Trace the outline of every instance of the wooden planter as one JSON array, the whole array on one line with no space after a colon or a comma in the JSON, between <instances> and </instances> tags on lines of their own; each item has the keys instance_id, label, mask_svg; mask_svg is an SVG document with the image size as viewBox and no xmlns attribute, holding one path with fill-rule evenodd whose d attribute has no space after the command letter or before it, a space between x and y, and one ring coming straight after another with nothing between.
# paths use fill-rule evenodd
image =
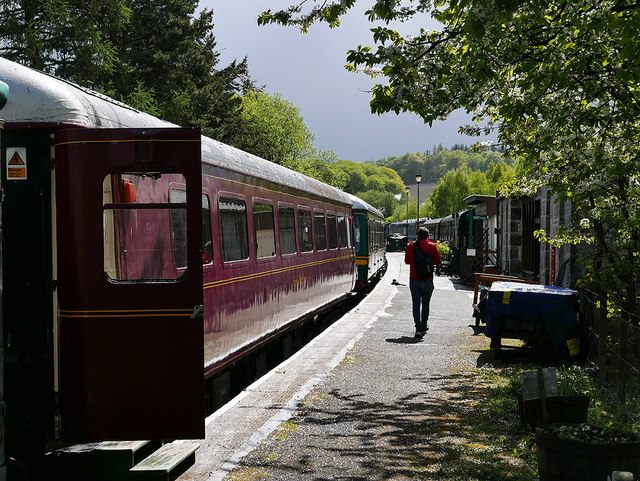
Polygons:
<instances>
[{"instance_id":1,"label":"wooden planter","mask_svg":"<svg viewBox=\"0 0 640 481\"><path fill-rule=\"evenodd\" d=\"M603 443L595 444L581 441L559 438L548 432L537 429L536 436L539 476L539 481L604 481L614 470L632 472L637 480L640 476L640 442L612 443Z\"/></svg>"},{"instance_id":2,"label":"wooden planter","mask_svg":"<svg viewBox=\"0 0 640 481\"><path fill-rule=\"evenodd\" d=\"M587 419L590 399L586 394L582 396L546 396L548 418L548 422L552 424L574 424L585 423ZM523 401L522 395L518 394L518 402L520 421L523 427L529 425L532 429L543 424L541 400L537 399Z\"/></svg>"}]
</instances>

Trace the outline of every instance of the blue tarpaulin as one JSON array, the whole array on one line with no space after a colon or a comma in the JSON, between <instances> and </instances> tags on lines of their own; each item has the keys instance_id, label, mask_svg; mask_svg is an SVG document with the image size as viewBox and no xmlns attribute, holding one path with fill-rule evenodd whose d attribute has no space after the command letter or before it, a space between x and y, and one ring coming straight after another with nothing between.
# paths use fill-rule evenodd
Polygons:
<instances>
[{"instance_id":1,"label":"blue tarpaulin","mask_svg":"<svg viewBox=\"0 0 640 481\"><path fill-rule=\"evenodd\" d=\"M567 347L567 341L579 338L579 329L577 317L577 292L568 288L498 281L493 283L487 294L484 312L484 318L486 325L485 334L491 338L498 337L505 317L533 323L542 323L554 345L554 350L572 351L571 346Z\"/></svg>"}]
</instances>

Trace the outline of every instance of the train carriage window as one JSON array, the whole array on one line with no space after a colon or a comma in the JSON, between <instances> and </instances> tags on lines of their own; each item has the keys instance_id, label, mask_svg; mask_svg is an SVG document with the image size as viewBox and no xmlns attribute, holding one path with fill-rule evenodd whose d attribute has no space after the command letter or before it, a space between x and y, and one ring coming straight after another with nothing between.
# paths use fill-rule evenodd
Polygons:
<instances>
[{"instance_id":1,"label":"train carriage window","mask_svg":"<svg viewBox=\"0 0 640 481\"><path fill-rule=\"evenodd\" d=\"M345 216L338 216L338 230L339 248L347 248L347 229L346 220Z\"/></svg>"},{"instance_id":2,"label":"train carriage window","mask_svg":"<svg viewBox=\"0 0 640 481\"><path fill-rule=\"evenodd\" d=\"M203 265L211 264L213 261L212 234L211 229L211 216L209 196L203 193L202 198L202 241L203 245L202 254L202 259Z\"/></svg>"},{"instance_id":3,"label":"train carriage window","mask_svg":"<svg viewBox=\"0 0 640 481\"><path fill-rule=\"evenodd\" d=\"M328 238L329 249L336 249L338 246L337 235L336 216L333 214L327 214Z\"/></svg>"},{"instance_id":4,"label":"train carriage window","mask_svg":"<svg viewBox=\"0 0 640 481\"><path fill-rule=\"evenodd\" d=\"M296 244L295 225L295 213L293 207L279 207L278 212L278 220L280 244L281 255L293 254L297 252Z\"/></svg>"},{"instance_id":5,"label":"train carriage window","mask_svg":"<svg viewBox=\"0 0 640 481\"><path fill-rule=\"evenodd\" d=\"M354 235L355 247L356 253L360 252L361 242L360 221L360 220L357 216L354 220Z\"/></svg>"},{"instance_id":6,"label":"train carriage window","mask_svg":"<svg viewBox=\"0 0 640 481\"><path fill-rule=\"evenodd\" d=\"M171 214L173 248L175 263L177 268L186 268L187 264L186 251L186 212L182 210L172 209ZM213 260L210 207L209 198L206 194L202 194L202 261L203 265L211 264ZM170 192L170 203L175 204L186 203L186 191L181 189L172 189Z\"/></svg>"},{"instance_id":7,"label":"train carriage window","mask_svg":"<svg viewBox=\"0 0 640 481\"><path fill-rule=\"evenodd\" d=\"M181 174L152 174L112 173L104 177L103 184L103 231L104 273L113 281L138 281L177 280L183 275L187 266L186 225L186 195L171 198L171 186L176 184L184 186L186 181Z\"/></svg>"},{"instance_id":8,"label":"train carriage window","mask_svg":"<svg viewBox=\"0 0 640 481\"><path fill-rule=\"evenodd\" d=\"M302 209L298 209L298 227L300 240L301 252L308 252L313 250L313 246L312 225L311 215L310 211Z\"/></svg>"},{"instance_id":9,"label":"train carriage window","mask_svg":"<svg viewBox=\"0 0 640 481\"><path fill-rule=\"evenodd\" d=\"M247 211L246 204L243 200L221 197L219 200L219 207L220 227L222 242L222 247L223 261L226 262L249 259L249 252L247 230Z\"/></svg>"},{"instance_id":10,"label":"train carriage window","mask_svg":"<svg viewBox=\"0 0 640 481\"><path fill-rule=\"evenodd\" d=\"M315 239L316 243L316 251L326 250L326 227L325 214L322 212L315 212L314 215Z\"/></svg>"},{"instance_id":11,"label":"train carriage window","mask_svg":"<svg viewBox=\"0 0 640 481\"><path fill-rule=\"evenodd\" d=\"M276 248L275 243L274 212L272 204L254 202L253 207L253 219L255 240L256 258L274 257Z\"/></svg>"}]
</instances>

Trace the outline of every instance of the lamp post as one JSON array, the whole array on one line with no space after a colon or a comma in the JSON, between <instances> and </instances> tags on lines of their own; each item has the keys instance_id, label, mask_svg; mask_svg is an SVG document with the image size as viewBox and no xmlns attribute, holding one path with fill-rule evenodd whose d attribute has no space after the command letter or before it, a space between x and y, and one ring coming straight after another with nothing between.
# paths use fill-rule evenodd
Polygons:
<instances>
[{"instance_id":1,"label":"lamp post","mask_svg":"<svg viewBox=\"0 0 640 481\"><path fill-rule=\"evenodd\" d=\"M420 196L419 190L421 179L421 175L417 174L415 178L417 185L417 214L416 229L416 233L419 226L419 216Z\"/></svg>"},{"instance_id":2,"label":"lamp post","mask_svg":"<svg viewBox=\"0 0 640 481\"><path fill-rule=\"evenodd\" d=\"M409 226L409 194L410 190L407 186L406 188L407 203L406 220L406 234L407 240L408 242Z\"/></svg>"}]
</instances>

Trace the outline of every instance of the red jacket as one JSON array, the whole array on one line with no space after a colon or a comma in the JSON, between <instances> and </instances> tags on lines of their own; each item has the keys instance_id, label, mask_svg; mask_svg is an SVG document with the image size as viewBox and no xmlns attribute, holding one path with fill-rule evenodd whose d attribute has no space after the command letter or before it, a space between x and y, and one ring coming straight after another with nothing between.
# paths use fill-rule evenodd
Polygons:
<instances>
[{"instance_id":1,"label":"red jacket","mask_svg":"<svg viewBox=\"0 0 640 481\"><path fill-rule=\"evenodd\" d=\"M428 239L420 239L420 249L429 253L433 262L434 266L440 265L441 261L440 255L436 245ZM433 276L423 278L416 275L413 259L413 255L414 243L412 242L407 245L405 253L405 263L410 265L410 279L432 280Z\"/></svg>"}]
</instances>

